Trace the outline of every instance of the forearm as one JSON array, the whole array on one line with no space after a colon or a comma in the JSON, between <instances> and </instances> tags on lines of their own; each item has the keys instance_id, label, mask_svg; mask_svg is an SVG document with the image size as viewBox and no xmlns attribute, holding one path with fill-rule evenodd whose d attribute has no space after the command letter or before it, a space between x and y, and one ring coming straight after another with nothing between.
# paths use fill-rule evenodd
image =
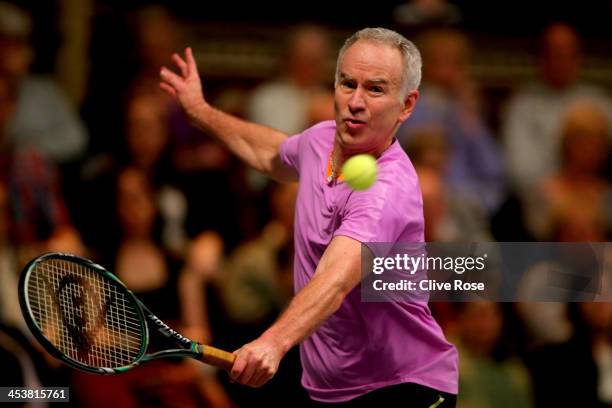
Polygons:
<instances>
[{"instance_id":1,"label":"forearm","mask_svg":"<svg viewBox=\"0 0 612 408\"><path fill-rule=\"evenodd\" d=\"M277 321L261 335L265 338L268 337L279 343L284 353L307 338L340 307L345 296L341 284L326 282L326 278L316 275L307 286L296 295L288 307Z\"/></svg>"},{"instance_id":2,"label":"forearm","mask_svg":"<svg viewBox=\"0 0 612 408\"><path fill-rule=\"evenodd\" d=\"M245 121L214 108L206 103L202 103L187 112L193 124L200 129L212 135L226 145L230 151L250 166L263 173L269 175L273 174L278 156L281 143L286 139L287 135L279 131L257 124Z\"/></svg>"},{"instance_id":3,"label":"forearm","mask_svg":"<svg viewBox=\"0 0 612 408\"><path fill-rule=\"evenodd\" d=\"M197 67L191 49L187 47L184 60L177 54L173 54L172 59L181 73L175 73L163 66L160 72L160 88L170 96L176 99L180 104L193 124L197 127L214 136L227 146L231 151L249 165L262 172L280 181L293 181L297 179L297 175L294 170L288 168L281 163L279 156L280 145L288 137L284 133L259 125L247 122L213 108L205 100L202 90L202 86Z\"/></svg>"},{"instance_id":4,"label":"forearm","mask_svg":"<svg viewBox=\"0 0 612 408\"><path fill-rule=\"evenodd\" d=\"M311 280L295 297L287 309L275 323L258 338L235 351L236 358L230 374L231 380L255 387L259 387L269 380L277 371L281 360L288 350L309 336L335 312L340 308L345 297L359 282L361 277L360 270L361 246L360 242L345 236L336 236L331 242L325 251Z\"/></svg>"},{"instance_id":5,"label":"forearm","mask_svg":"<svg viewBox=\"0 0 612 408\"><path fill-rule=\"evenodd\" d=\"M281 316L262 336L280 343L281 349L285 352L307 338L333 314L339 309L343 301L350 291L359 283L361 278L360 265L361 243L346 237L341 236L333 239L322 258L312 279L294 298L286 310Z\"/></svg>"}]
</instances>

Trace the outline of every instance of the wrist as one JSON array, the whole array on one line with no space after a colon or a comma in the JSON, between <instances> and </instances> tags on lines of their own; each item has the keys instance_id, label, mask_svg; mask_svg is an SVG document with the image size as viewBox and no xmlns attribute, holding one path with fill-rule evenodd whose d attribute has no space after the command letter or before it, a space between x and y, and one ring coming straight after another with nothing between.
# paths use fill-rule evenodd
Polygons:
<instances>
[{"instance_id":1,"label":"wrist","mask_svg":"<svg viewBox=\"0 0 612 408\"><path fill-rule=\"evenodd\" d=\"M190 122L195 125L201 127L205 125L207 116L210 115L213 108L203 99L188 107L185 111Z\"/></svg>"},{"instance_id":2,"label":"wrist","mask_svg":"<svg viewBox=\"0 0 612 408\"><path fill-rule=\"evenodd\" d=\"M281 334L276 332L272 326L271 328L266 331L261 335L261 339L267 342L274 344L275 348L280 351L282 355L285 355L293 345L292 345L287 336Z\"/></svg>"}]
</instances>

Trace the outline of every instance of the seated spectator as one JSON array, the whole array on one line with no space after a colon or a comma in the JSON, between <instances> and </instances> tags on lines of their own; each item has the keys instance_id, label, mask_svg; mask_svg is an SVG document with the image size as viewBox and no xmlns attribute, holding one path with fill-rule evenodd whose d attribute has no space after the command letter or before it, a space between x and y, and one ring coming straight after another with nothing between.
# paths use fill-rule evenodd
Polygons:
<instances>
[{"instance_id":1,"label":"seated spectator","mask_svg":"<svg viewBox=\"0 0 612 408\"><path fill-rule=\"evenodd\" d=\"M459 312L457 324L458 340L456 344L459 351L460 361L460 387L461 391L458 396L457 407L461 408L474 407L482 408L487 407L533 407L530 379L527 369L518 359L503 353L501 348L502 330L504 322L503 317L499 304L491 302L467 302L458 304Z\"/></svg>"},{"instance_id":2,"label":"seated spectator","mask_svg":"<svg viewBox=\"0 0 612 408\"><path fill-rule=\"evenodd\" d=\"M434 26L453 26L459 24L462 20L462 14L460 8L456 5L451 3L446 0L408 0L396 6L393 10L393 21L404 30L416 30Z\"/></svg>"},{"instance_id":3,"label":"seated spectator","mask_svg":"<svg viewBox=\"0 0 612 408\"><path fill-rule=\"evenodd\" d=\"M19 269L17 264L16 251L9 233L10 223L11 217L9 199L9 193L6 186L0 183L0 322L14 327L18 327L23 331L27 330L26 324L22 317L18 297L18 275Z\"/></svg>"},{"instance_id":4,"label":"seated spectator","mask_svg":"<svg viewBox=\"0 0 612 408\"><path fill-rule=\"evenodd\" d=\"M153 187L143 172L134 168L127 168L119 174L117 181L117 210L121 234L114 263L107 261L103 263L115 266L113 270L117 275L153 313L172 326L178 326L182 320L179 297L180 267L171 261L157 243L155 237L156 220L159 214ZM214 372L202 364L190 361L160 360L146 365L123 375L92 379L90 376L75 372L76 399L84 405L99 407L116 404L124 406L194 407L210 404L219 407L230 407L231 403L215 379ZM199 336L193 338L202 341L208 340ZM190 336L194 333L186 331Z\"/></svg>"},{"instance_id":5,"label":"seated spectator","mask_svg":"<svg viewBox=\"0 0 612 408\"><path fill-rule=\"evenodd\" d=\"M580 78L582 55L580 40L577 33L568 25L561 23L553 23L546 28L541 38L538 60L539 78L520 89L509 102L503 121L503 135L510 177L513 186L522 197L529 196L535 188L547 177L558 171L561 164L561 142L563 130L563 116L569 107L578 100L589 100L599 108L606 116L608 121L612 120L612 103L604 91L596 86L583 82Z\"/></svg>"},{"instance_id":6,"label":"seated spectator","mask_svg":"<svg viewBox=\"0 0 612 408\"><path fill-rule=\"evenodd\" d=\"M485 212L479 201L471 195L460 192L453 192L445 176L449 163L449 150L445 139L441 133L433 131L422 131L412 137L405 147L417 171L423 198L423 207L425 222L425 241L430 242L484 242L492 240Z\"/></svg>"},{"instance_id":7,"label":"seated spectator","mask_svg":"<svg viewBox=\"0 0 612 408\"><path fill-rule=\"evenodd\" d=\"M609 334L612 327L612 304L608 302L592 302L588 303L573 303L569 305L570 318L574 324L573 336L564 343L544 347L534 352L529 359L529 365L533 376L536 404L543 407L562 406L607 407L612 406L612 348Z\"/></svg>"},{"instance_id":8,"label":"seated spectator","mask_svg":"<svg viewBox=\"0 0 612 408\"><path fill-rule=\"evenodd\" d=\"M53 361L52 365L46 363L45 358L49 355L34 347L39 347L38 344L32 344L29 337L24 334L30 332L25 332L5 323L0 318L0 366L3 370L0 376L3 386L35 388L57 386L68 386L68 381L65 375L65 369L57 365L57 361ZM38 406L35 403L31 406Z\"/></svg>"},{"instance_id":9,"label":"seated spectator","mask_svg":"<svg viewBox=\"0 0 612 408\"><path fill-rule=\"evenodd\" d=\"M10 192L8 226L10 239L16 250L18 267L22 266L32 258L49 249L48 244L50 240L64 233L78 235L72 228L59 186L56 169L49 163L32 147L27 148L16 146L8 136L8 127L16 109L17 99L16 90L4 75L0 75L0 183Z\"/></svg>"},{"instance_id":10,"label":"seated spectator","mask_svg":"<svg viewBox=\"0 0 612 408\"><path fill-rule=\"evenodd\" d=\"M612 214L610 210L612 203L612 187L604 177L603 172L609 156L610 142L610 128L606 117L596 105L585 101L572 104L562 120L560 147L560 168L540 182L536 191L525 200L529 224L534 235L541 240L594 242L606 240L612 232Z\"/></svg>"},{"instance_id":11,"label":"seated spectator","mask_svg":"<svg viewBox=\"0 0 612 408\"><path fill-rule=\"evenodd\" d=\"M187 210L187 203L185 197L179 189L174 186L174 170L171 165L168 148L169 139L168 120L168 107L166 102L148 94L135 94L127 101L125 117L123 148L120 154L110 155L99 155L91 159L84 168L83 173L82 189L96 195L96 199L80 204L79 218L85 231L95 231L95 235L87 237L92 246L103 251L108 250L116 236L105 226L112 225L111 214L107 209L111 206L115 190L114 180L118 172L125 167L132 167L142 173L154 189L156 203L159 207L162 225L162 246L178 259L184 255L186 244L185 221ZM100 215L94 219L89 215L93 212Z\"/></svg>"},{"instance_id":12,"label":"seated spectator","mask_svg":"<svg viewBox=\"0 0 612 408\"><path fill-rule=\"evenodd\" d=\"M284 73L280 78L264 84L255 90L251 98L247 111L249 120L275 128L291 135L296 134L313 124L324 120L333 119L333 99L331 91L326 89L324 79L327 73L327 59L329 55L329 41L325 32L317 27L305 26L296 29L291 33L287 50L287 65L283 67Z\"/></svg>"},{"instance_id":13,"label":"seated spectator","mask_svg":"<svg viewBox=\"0 0 612 408\"><path fill-rule=\"evenodd\" d=\"M72 376L71 403L73 400L80 405L92 408L122 407L193 408L203 407L228 408L234 407L220 388L215 389L220 393L213 395L205 388L210 380L214 381L214 377L204 376L197 366L188 361L178 361L165 359L150 362L120 375L108 376L95 376L74 370Z\"/></svg>"},{"instance_id":14,"label":"seated spectator","mask_svg":"<svg viewBox=\"0 0 612 408\"><path fill-rule=\"evenodd\" d=\"M208 300L206 296L206 286L217 280L222 272L224 243L217 233L210 231L205 231L191 241L184 266L180 276L179 283L180 302L182 313L183 323L186 327L186 333L188 337L197 339L204 343L212 343L212 334L208 314Z\"/></svg>"},{"instance_id":15,"label":"seated spectator","mask_svg":"<svg viewBox=\"0 0 612 408\"><path fill-rule=\"evenodd\" d=\"M160 318L168 317L178 319L178 301L176 291L176 270L172 270L165 253L156 242L154 229L159 210L154 199L154 190L142 172L132 168L128 168L119 175L117 182L117 211L121 232L121 237L117 250L114 270L118 277L133 291L142 298L143 302L155 313L161 314Z\"/></svg>"},{"instance_id":16,"label":"seated spectator","mask_svg":"<svg viewBox=\"0 0 612 408\"><path fill-rule=\"evenodd\" d=\"M434 132L442 135L448 148L449 162L444 177L451 191L470 195L478 201L488 214L493 213L502 201L504 191L503 174L503 161L492 134L484 121L480 112L478 90L468 71L469 47L467 38L458 31L437 29L426 32L420 42L420 48L423 54L423 83L421 87L419 100L409 120L404 122L397 133L398 140L405 146L417 135L424 132Z\"/></svg>"},{"instance_id":17,"label":"seated spectator","mask_svg":"<svg viewBox=\"0 0 612 408\"><path fill-rule=\"evenodd\" d=\"M8 136L15 145L20 148L30 146L36 149L48 160L59 166L81 159L87 147L88 137L86 130L76 111L62 91L51 78L29 75L29 67L33 57L33 49L29 42L32 30L32 22L28 14L14 5L2 2L0 6L0 72L15 90L16 96L15 112L8 125Z\"/></svg>"},{"instance_id":18,"label":"seated spectator","mask_svg":"<svg viewBox=\"0 0 612 408\"><path fill-rule=\"evenodd\" d=\"M226 271L219 276L223 294L224 303L232 320L237 323L250 325L254 327L252 334L256 335L260 329L256 326L264 327L274 320L290 299L293 291L292 280L292 257L287 254L292 254L294 210L297 188L297 184L274 184L272 188L270 198L271 218L258 237L242 244L233 251L226 265Z\"/></svg>"},{"instance_id":19,"label":"seated spectator","mask_svg":"<svg viewBox=\"0 0 612 408\"><path fill-rule=\"evenodd\" d=\"M186 266L181 278L181 301L191 333L200 334L205 339L212 330L214 342L231 349L251 340L276 319L290 298L293 290L292 281L292 267L293 253L292 248L294 208L297 191L297 184L273 184L270 201L271 219L258 236L239 245L224 262L222 255L223 243L217 234L205 231L193 241ZM258 389L228 385L228 393L239 406L269 406L278 400L290 401L297 406L307 406L309 400L300 384L301 371L298 352L295 347L287 355L281 364L279 372L271 382Z\"/></svg>"}]
</instances>

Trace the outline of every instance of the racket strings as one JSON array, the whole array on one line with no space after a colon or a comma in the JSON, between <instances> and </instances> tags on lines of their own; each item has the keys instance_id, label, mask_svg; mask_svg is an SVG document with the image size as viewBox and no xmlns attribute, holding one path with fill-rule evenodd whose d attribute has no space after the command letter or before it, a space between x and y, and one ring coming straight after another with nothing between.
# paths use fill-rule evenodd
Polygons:
<instances>
[{"instance_id":1,"label":"racket strings","mask_svg":"<svg viewBox=\"0 0 612 408\"><path fill-rule=\"evenodd\" d=\"M34 320L45 336L59 351L74 360L90 366L111 368L124 366L134 362L140 355L144 329L132 299L127 297L125 292L113 282L96 271L81 264L61 259L47 259L37 264L32 270L27 289L31 310Z\"/></svg>"}]
</instances>

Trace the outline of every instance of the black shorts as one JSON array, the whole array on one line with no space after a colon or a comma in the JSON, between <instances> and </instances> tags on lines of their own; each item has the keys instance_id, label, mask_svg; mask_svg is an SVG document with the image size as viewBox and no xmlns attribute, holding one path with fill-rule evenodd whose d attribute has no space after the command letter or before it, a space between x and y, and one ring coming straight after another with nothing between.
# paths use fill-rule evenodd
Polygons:
<instances>
[{"instance_id":1,"label":"black shorts","mask_svg":"<svg viewBox=\"0 0 612 408\"><path fill-rule=\"evenodd\" d=\"M456 406L456 395L446 393L414 383L404 383L378 389L349 401L338 403L326 403L315 401L311 401L311 408L369 408L381 406L386 407L427 408L451 408Z\"/></svg>"}]
</instances>

